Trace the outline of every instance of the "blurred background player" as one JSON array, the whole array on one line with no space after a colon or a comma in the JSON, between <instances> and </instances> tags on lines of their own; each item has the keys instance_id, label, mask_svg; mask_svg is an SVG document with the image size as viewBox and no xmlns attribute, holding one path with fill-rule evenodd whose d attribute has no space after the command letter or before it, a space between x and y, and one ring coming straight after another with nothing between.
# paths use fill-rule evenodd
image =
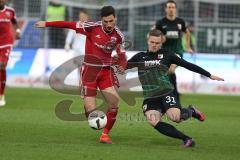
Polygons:
<instances>
[{"instance_id":1,"label":"blurred background player","mask_svg":"<svg viewBox=\"0 0 240 160\"><path fill-rule=\"evenodd\" d=\"M189 30L185 27L185 22L182 18L176 17L176 12L177 6L175 1L171 0L170 0L166 2L165 7L166 16L160 20L157 21L155 27L164 33L164 34L166 38L165 42L162 44L162 48L163 48L173 52L170 53L173 53L178 54L181 58L183 55L184 51L182 45L182 34L185 34L186 42L186 51L189 53L193 53L193 51L190 46L190 34ZM169 77L175 88L175 95L176 93L178 100L179 98L179 94L177 88L177 84L175 70L177 66L178 65L172 64L169 70Z\"/></svg>"},{"instance_id":2,"label":"blurred background player","mask_svg":"<svg viewBox=\"0 0 240 160\"><path fill-rule=\"evenodd\" d=\"M97 89L99 88L104 97L106 101L108 106L107 117L107 123L99 140L102 143L113 144L108 135L115 122L118 110L119 102L119 96L116 88L119 84L116 76L111 66L113 62L112 51L116 49L119 58L118 67L119 72L123 73L127 63L126 58L125 51L122 47L124 41L124 37L120 30L115 26L116 22L115 9L111 6L104 6L101 10L101 21L97 22L74 22L58 21L48 22L40 21L35 24L36 27L48 27L67 28L72 29L79 33L86 35L87 38L86 43L86 51L84 59L84 64L81 70L81 78L84 100L84 104L86 115L87 115L96 109L96 101Z\"/></svg>"},{"instance_id":3,"label":"blurred background player","mask_svg":"<svg viewBox=\"0 0 240 160\"><path fill-rule=\"evenodd\" d=\"M201 121L205 121L205 115L199 111L191 105L187 108L182 108L176 96L173 91L174 87L170 81L168 75L168 71L171 64L176 64L190 70L208 77L213 80L223 81L223 79L219 77L212 75L207 71L198 66L188 62L171 53L165 49L160 49L163 41L163 36L160 30L154 29L149 32L147 41L148 45L148 51L138 53L131 58L128 62L127 69L130 69L134 67L138 67L138 73L139 79L142 85L143 92L144 98L143 107L143 111L149 123L157 130L161 133L165 135L173 138L177 138L183 140L183 147L192 147L195 143L192 138L186 135L180 131L170 124L162 122L162 116L166 113L167 117L172 121L178 123L191 117L193 117Z\"/></svg>"},{"instance_id":4,"label":"blurred background player","mask_svg":"<svg viewBox=\"0 0 240 160\"><path fill-rule=\"evenodd\" d=\"M14 9L5 5L6 4L6 0L0 0L0 106L4 106L6 103L5 99L4 94L6 79L6 69L10 53L12 49L14 40L12 26L13 25L16 32L15 37L17 39L21 38L20 37L20 30L18 27L18 26Z\"/></svg>"},{"instance_id":5,"label":"blurred background player","mask_svg":"<svg viewBox=\"0 0 240 160\"><path fill-rule=\"evenodd\" d=\"M86 36L83 34L77 34L75 30L69 30L65 41L65 47L64 47L67 52L72 48L74 51L74 57L76 56L83 55L85 54L85 50ZM83 9L79 11L79 21L81 22L85 22L89 20L89 15L87 11Z\"/></svg>"},{"instance_id":6,"label":"blurred background player","mask_svg":"<svg viewBox=\"0 0 240 160\"><path fill-rule=\"evenodd\" d=\"M64 4L59 3L59 0L51 0L48 5L47 8L47 15L46 20L48 21L52 21L65 20L67 16L67 11L66 6L62 5ZM49 42L48 44L50 48L63 48L64 44L65 34L65 32L59 29L55 28L50 28L48 31L49 38Z\"/></svg>"},{"instance_id":7,"label":"blurred background player","mask_svg":"<svg viewBox=\"0 0 240 160\"><path fill-rule=\"evenodd\" d=\"M68 32L65 42L65 46L64 47L67 52L72 48L73 50L73 56L76 57L82 55L86 54L85 53L86 39L86 35L78 33L77 34L75 30L71 30L71 28ZM88 21L89 19L89 15L87 11L88 10L81 9L79 12L78 21L83 22L81 23ZM78 69L80 67L78 67L79 61L78 63L77 57L76 62L74 60L74 66L75 64ZM79 74L80 74L79 70L77 70L77 74L75 75L78 75L76 79L79 81Z\"/></svg>"},{"instance_id":8,"label":"blurred background player","mask_svg":"<svg viewBox=\"0 0 240 160\"><path fill-rule=\"evenodd\" d=\"M194 24L193 22L189 22L187 25L187 29L189 30L190 36L190 43L189 41L191 49L195 50L196 46L196 40L195 31ZM182 39L182 45L184 52L188 52L187 45L187 40L186 42L187 37L186 39L187 34L183 34Z\"/></svg>"}]
</instances>

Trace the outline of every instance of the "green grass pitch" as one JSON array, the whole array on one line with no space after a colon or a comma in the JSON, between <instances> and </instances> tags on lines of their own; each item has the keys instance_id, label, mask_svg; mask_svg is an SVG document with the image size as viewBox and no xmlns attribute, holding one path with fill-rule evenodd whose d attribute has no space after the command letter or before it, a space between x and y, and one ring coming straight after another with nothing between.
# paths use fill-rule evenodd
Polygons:
<instances>
[{"instance_id":1,"label":"green grass pitch","mask_svg":"<svg viewBox=\"0 0 240 160\"><path fill-rule=\"evenodd\" d=\"M195 120L191 120L180 124L173 124L178 128L193 137L196 142L196 148L184 149L180 147L181 141L163 136L155 130L144 120L140 109L141 99L136 102L138 106L132 107L128 106L123 102L121 102L119 116L117 121L111 133L111 137L114 143L113 145L108 145L97 143L101 131L96 131L88 127L87 122L74 122L64 121L57 118L54 111L57 103L63 99L70 99L75 100L70 111L75 112L81 111L83 106L81 99L76 96L63 95L51 90L43 89L31 89L7 88L6 92L7 106L0 108L0 159L3 160L96 160L191 160L239 160L240 152L240 96L183 95L182 100L182 104L195 104L206 114L207 120L202 123Z\"/></svg>"}]
</instances>

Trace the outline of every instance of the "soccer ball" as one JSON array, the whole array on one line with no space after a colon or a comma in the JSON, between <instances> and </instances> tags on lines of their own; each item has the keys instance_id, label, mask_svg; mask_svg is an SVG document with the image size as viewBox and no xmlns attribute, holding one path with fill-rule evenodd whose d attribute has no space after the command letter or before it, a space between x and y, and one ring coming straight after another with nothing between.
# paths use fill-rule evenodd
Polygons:
<instances>
[{"instance_id":1,"label":"soccer ball","mask_svg":"<svg viewBox=\"0 0 240 160\"><path fill-rule=\"evenodd\" d=\"M96 111L93 111L89 114L88 119L89 126L94 129L99 130L105 127L107 123L107 117L105 113L99 110L94 110Z\"/></svg>"}]
</instances>

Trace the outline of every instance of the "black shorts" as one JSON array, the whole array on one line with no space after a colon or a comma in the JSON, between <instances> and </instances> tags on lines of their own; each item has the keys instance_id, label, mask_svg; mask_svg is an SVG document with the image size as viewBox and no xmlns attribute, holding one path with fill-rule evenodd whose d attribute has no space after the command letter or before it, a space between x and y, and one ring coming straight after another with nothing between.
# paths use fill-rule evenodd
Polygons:
<instances>
[{"instance_id":1,"label":"black shorts","mask_svg":"<svg viewBox=\"0 0 240 160\"><path fill-rule=\"evenodd\" d=\"M170 92L170 93L163 96L156 97L152 98L145 99L143 102L142 108L144 113L144 115L146 111L151 110L156 110L162 113L163 114L165 114L168 109L171 108L181 108L180 105L180 104L177 98L173 92Z\"/></svg>"}]
</instances>

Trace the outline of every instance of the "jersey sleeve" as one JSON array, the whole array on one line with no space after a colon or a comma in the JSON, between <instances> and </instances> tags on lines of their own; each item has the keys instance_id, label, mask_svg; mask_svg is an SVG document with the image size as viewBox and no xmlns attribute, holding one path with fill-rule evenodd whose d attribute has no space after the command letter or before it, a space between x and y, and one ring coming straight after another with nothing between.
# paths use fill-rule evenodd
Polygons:
<instances>
[{"instance_id":1,"label":"jersey sleeve","mask_svg":"<svg viewBox=\"0 0 240 160\"><path fill-rule=\"evenodd\" d=\"M97 23L93 22L79 22L81 21L75 22L59 21L53 21L51 22L46 22L46 27L50 27L63 28L73 29L74 30L78 33L80 33L86 35L88 31L89 32L90 32L92 28L98 25Z\"/></svg>"},{"instance_id":2,"label":"jersey sleeve","mask_svg":"<svg viewBox=\"0 0 240 160\"><path fill-rule=\"evenodd\" d=\"M182 30L184 32L186 32L187 27L186 29L186 24L184 20L182 19L181 18Z\"/></svg>"},{"instance_id":3,"label":"jersey sleeve","mask_svg":"<svg viewBox=\"0 0 240 160\"><path fill-rule=\"evenodd\" d=\"M73 22L61 21L54 21L50 22L46 22L46 27L51 27L62 28L66 28L76 30L77 26L78 28L77 24L78 26L77 22Z\"/></svg>"},{"instance_id":4,"label":"jersey sleeve","mask_svg":"<svg viewBox=\"0 0 240 160\"><path fill-rule=\"evenodd\" d=\"M136 54L128 60L127 65L127 69L132 69L130 68L138 67L139 69L140 65L143 65L141 62L140 56L141 52Z\"/></svg>"},{"instance_id":5,"label":"jersey sleeve","mask_svg":"<svg viewBox=\"0 0 240 160\"><path fill-rule=\"evenodd\" d=\"M18 23L17 22L15 10L13 9L14 10L10 10L12 11L12 15L11 22L14 24Z\"/></svg>"},{"instance_id":6,"label":"jersey sleeve","mask_svg":"<svg viewBox=\"0 0 240 160\"><path fill-rule=\"evenodd\" d=\"M169 58L171 62L171 64L175 64L183 67L191 71L198 73L207 77L209 77L212 75L209 72L202 68L192 63L186 61L182 59L175 55L171 54L170 56L169 54Z\"/></svg>"},{"instance_id":7,"label":"jersey sleeve","mask_svg":"<svg viewBox=\"0 0 240 160\"><path fill-rule=\"evenodd\" d=\"M116 31L118 35L117 42L116 51L119 58L118 62L118 66L119 65L126 69L127 65L126 51L125 48L125 40L124 36L121 31L117 28L115 28Z\"/></svg>"},{"instance_id":8,"label":"jersey sleeve","mask_svg":"<svg viewBox=\"0 0 240 160\"><path fill-rule=\"evenodd\" d=\"M162 28L162 20L159 20L157 21L155 27L156 25L156 29L160 30L165 36L166 32L167 31Z\"/></svg>"}]
</instances>

